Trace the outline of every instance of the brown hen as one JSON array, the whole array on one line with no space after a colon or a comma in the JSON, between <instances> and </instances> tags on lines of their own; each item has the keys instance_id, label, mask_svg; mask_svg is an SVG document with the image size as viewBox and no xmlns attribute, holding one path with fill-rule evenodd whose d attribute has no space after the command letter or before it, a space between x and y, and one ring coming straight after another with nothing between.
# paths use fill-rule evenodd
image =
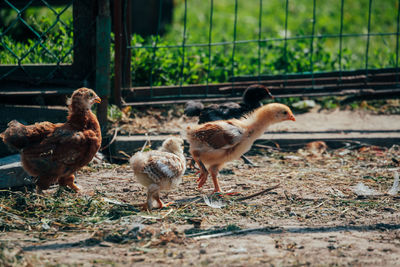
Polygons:
<instances>
[{"instance_id":1,"label":"brown hen","mask_svg":"<svg viewBox=\"0 0 400 267\"><path fill-rule=\"evenodd\" d=\"M74 173L82 167L88 164L99 149L101 144L101 132L99 123L95 115L91 112L91 108L94 103L100 103L101 99L96 94L93 90L86 88L81 88L74 91L71 97L68 101L69 114L65 123L54 124L50 122L41 122L26 126L14 120L9 123L7 129L0 135L5 143L11 147L20 151L22 166L31 176L37 177L36 183L38 191L48 189L51 184L57 183L61 186L67 186L76 191L80 191L74 182Z\"/></svg>"},{"instance_id":2,"label":"brown hen","mask_svg":"<svg viewBox=\"0 0 400 267\"><path fill-rule=\"evenodd\" d=\"M190 145L190 152L193 158L200 167L200 174L198 188L202 187L206 181L210 172L214 185L214 192L221 192L217 176L220 169L225 163L238 158L250 149L254 141L263 134L269 125L287 120L291 120L296 121L290 108L282 104L274 103L265 105L257 109L246 117L239 119L223 120L211 122L187 128L187 139Z\"/></svg>"}]
</instances>

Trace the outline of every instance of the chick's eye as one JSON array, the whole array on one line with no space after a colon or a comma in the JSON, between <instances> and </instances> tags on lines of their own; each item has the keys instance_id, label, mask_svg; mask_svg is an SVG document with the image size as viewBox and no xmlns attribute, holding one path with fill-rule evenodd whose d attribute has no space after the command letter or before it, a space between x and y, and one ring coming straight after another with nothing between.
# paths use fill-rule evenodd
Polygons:
<instances>
[{"instance_id":1,"label":"chick's eye","mask_svg":"<svg viewBox=\"0 0 400 267\"><path fill-rule=\"evenodd\" d=\"M286 115L287 115L287 111L284 111L283 114Z\"/></svg>"}]
</instances>

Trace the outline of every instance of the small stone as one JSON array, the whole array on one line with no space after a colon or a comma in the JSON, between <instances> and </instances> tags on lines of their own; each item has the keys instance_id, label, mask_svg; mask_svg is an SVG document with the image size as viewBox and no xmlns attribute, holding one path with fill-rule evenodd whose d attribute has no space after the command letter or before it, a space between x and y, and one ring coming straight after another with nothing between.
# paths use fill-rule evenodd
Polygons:
<instances>
[{"instance_id":1,"label":"small stone","mask_svg":"<svg viewBox=\"0 0 400 267\"><path fill-rule=\"evenodd\" d=\"M204 249L200 249L199 253L202 254L206 254L206 250Z\"/></svg>"},{"instance_id":2,"label":"small stone","mask_svg":"<svg viewBox=\"0 0 400 267\"><path fill-rule=\"evenodd\" d=\"M328 246L326 247L330 250L334 250L338 248L334 245L332 244L331 244Z\"/></svg>"}]
</instances>

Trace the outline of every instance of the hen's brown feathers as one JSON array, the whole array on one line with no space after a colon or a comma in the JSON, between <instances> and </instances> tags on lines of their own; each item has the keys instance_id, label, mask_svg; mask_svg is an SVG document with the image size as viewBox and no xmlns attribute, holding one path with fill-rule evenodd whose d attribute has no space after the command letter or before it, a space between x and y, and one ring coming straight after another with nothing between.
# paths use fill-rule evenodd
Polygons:
<instances>
[{"instance_id":1,"label":"hen's brown feathers","mask_svg":"<svg viewBox=\"0 0 400 267\"><path fill-rule=\"evenodd\" d=\"M20 150L21 152L21 161L24 168L30 175L39 177L37 184L40 189L45 189L51 184L61 179L63 184L64 183L74 189L77 187L73 184L73 173L90 162L93 157L100 147L101 141L101 133L100 126L96 117L90 110L91 105L100 99L91 89L84 88L80 88L73 93L71 103L80 103L82 107L78 108L69 106L69 115L66 123L55 124L48 122L41 122L26 126L16 121L12 121L7 125L9 126L2 135L3 141L10 146Z\"/></svg>"},{"instance_id":2,"label":"hen's brown feathers","mask_svg":"<svg viewBox=\"0 0 400 267\"><path fill-rule=\"evenodd\" d=\"M22 124L15 120L8 123L8 128L4 131L2 135L3 141L11 147L19 150L39 142L44 138L50 134L55 129L56 125L50 122L46 122L36 123L33 125L26 126Z\"/></svg>"}]
</instances>

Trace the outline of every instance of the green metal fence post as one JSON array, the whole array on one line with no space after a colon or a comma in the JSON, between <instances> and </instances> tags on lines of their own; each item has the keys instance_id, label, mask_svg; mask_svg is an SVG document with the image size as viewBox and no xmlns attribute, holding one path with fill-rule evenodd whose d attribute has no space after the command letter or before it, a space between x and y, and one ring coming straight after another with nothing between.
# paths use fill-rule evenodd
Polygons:
<instances>
[{"instance_id":1,"label":"green metal fence post","mask_svg":"<svg viewBox=\"0 0 400 267\"><path fill-rule=\"evenodd\" d=\"M98 107L98 118L103 129L106 125L107 121L107 112L108 98L110 94L110 59L111 27L111 22L109 2L108 0L98 0L98 14L96 18L96 72L95 89L98 94L102 99L102 103Z\"/></svg>"}]
</instances>

